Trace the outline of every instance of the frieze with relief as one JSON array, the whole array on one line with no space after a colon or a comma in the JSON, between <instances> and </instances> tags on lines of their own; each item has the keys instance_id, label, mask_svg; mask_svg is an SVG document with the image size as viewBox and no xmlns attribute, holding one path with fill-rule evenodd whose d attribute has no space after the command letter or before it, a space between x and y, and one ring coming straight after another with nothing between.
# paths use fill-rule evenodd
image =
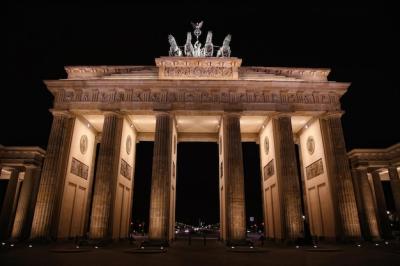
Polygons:
<instances>
[{"instance_id":1,"label":"frieze with relief","mask_svg":"<svg viewBox=\"0 0 400 266\"><path fill-rule=\"evenodd\" d=\"M339 96L333 93L320 94L305 93L301 92L289 93L285 91L255 90L238 90L234 91L230 90L190 89L181 89L173 91L169 90L151 89L120 89L122 90L109 89L73 90L69 90L61 89L56 92L55 103L119 103L123 102L154 103L242 103L246 104L257 103L299 104L322 104L335 105L339 104Z\"/></svg>"}]
</instances>

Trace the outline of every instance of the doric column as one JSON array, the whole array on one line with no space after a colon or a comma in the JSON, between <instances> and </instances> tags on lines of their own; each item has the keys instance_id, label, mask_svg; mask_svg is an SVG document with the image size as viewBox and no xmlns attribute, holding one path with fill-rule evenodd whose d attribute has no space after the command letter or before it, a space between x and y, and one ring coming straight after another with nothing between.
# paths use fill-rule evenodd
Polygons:
<instances>
[{"instance_id":1,"label":"doric column","mask_svg":"<svg viewBox=\"0 0 400 266\"><path fill-rule=\"evenodd\" d=\"M272 118L275 151L277 180L278 184L282 217L281 222L282 220L283 239L290 241L303 236L303 224L301 206L301 194L296 160L295 147L293 139L293 135L290 116L286 115L279 115Z\"/></svg>"},{"instance_id":2,"label":"doric column","mask_svg":"<svg viewBox=\"0 0 400 266\"><path fill-rule=\"evenodd\" d=\"M390 179L391 188L394 201L396 210L398 216L400 216L400 181L398 172L396 167L389 167L388 170L389 175Z\"/></svg>"},{"instance_id":3,"label":"doric column","mask_svg":"<svg viewBox=\"0 0 400 266\"><path fill-rule=\"evenodd\" d=\"M378 171L373 171L372 174L372 180L374 189L378 220L381 234L381 237L385 239L390 238L392 237L387 212L387 208L383 189L382 184L380 177L380 175Z\"/></svg>"},{"instance_id":4,"label":"doric column","mask_svg":"<svg viewBox=\"0 0 400 266\"><path fill-rule=\"evenodd\" d=\"M341 117L341 113L333 113L335 114L330 114L320 119L322 137L326 159L327 169L333 195L333 203L337 217L336 224L337 228L336 229L338 239L359 239L361 236L361 232L356 202L351 174L348 160L340 117Z\"/></svg>"},{"instance_id":5,"label":"doric column","mask_svg":"<svg viewBox=\"0 0 400 266\"><path fill-rule=\"evenodd\" d=\"M119 164L121 139L122 135L123 119L121 115L114 112L106 112L104 115L104 122L102 136L99 150L95 182L94 186L90 230L90 237L93 239L111 239L112 229L112 220L109 214L113 213L113 206L116 187L116 183L118 176L118 168Z\"/></svg>"},{"instance_id":6,"label":"doric column","mask_svg":"<svg viewBox=\"0 0 400 266\"><path fill-rule=\"evenodd\" d=\"M18 182L19 170L15 169L12 169L10 178L7 187L2 207L0 215L0 239L3 240L8 239L10 236L14 219L15 211L17 205L18 197Z\"/></svg>"},{"instance_id":7,"label":"doric column","mask_svg":"<svg viewBox=\"0 0 400 266\"><path fill-rule=\"evenodd\" d=\"M170 218L171 168L171 161L173 130L173 119L171 115L165 112L156 114L156 127L154 145L152 171L151 190L150 209L149 232L149 240L156 241L169 241Z\"/></svg>"},{"instance_id":8,"label":"doric column","mask_svg":"<svg viewBox=\"0 0 400 266\"><path fill-rule=\"evenodd\" d=\"M226 216L226 237L228 242L244 241L246 237L245 195L244 192L244 178L243 161L241 137L240 126L240 118L239 114L231 113L225 113L223 116L222 127L223 125L223 134L222 145L224 157L223 161L225 186L224 185Z\"/></svg>"},{"instance_id":9,"label":"doric column","mask_svg":"<svg viewBox=\"0 0 400 266\"><path fill-rule=\"evenodd\" d=\"M56 238L57 233L58 219L64 182L67 169L70 147L75 119L69 113L58 111L53 111L53 121L49 139L41 177L32 226L31 233L31 238Z\"/></svg>"},{"instance_id":10,"label":"doric column","mask_svg":"<svg viewBox=\"0 0 400 266\"><path fill-rule=\"evenodd\" d=\"M375 239L379 239L380 237L379 229L377 219L377 215L375 207L374 199L369 181L368 180L368 173L366 168L360 168L358 169L354 169L353 174L353 182L358 210L360 224L364 238L364 239L368 240Z\"/></svg>"},{"instance_id":11,"label":"doric column","mask_svg":"<svg viewBox=\"0 0 400 266\"><path fill-rule=\"evenodd\" d=\"M29 232L32 225L33 213L36 200L38 184L39 184L40 172L38 168L33 166L27 166L25 171L24 180L23 180L19 198L14 222L11 237L15 239L19 239L28 237Z\"/></svg>"}]
</instances>

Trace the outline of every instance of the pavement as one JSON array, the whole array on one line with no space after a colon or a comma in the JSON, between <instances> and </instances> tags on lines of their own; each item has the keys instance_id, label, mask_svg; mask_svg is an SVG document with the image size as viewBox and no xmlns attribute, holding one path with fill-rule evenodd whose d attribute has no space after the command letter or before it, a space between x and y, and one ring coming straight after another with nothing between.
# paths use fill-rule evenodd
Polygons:
<instances>
[{"instance_id":1,"label":"pavement","mask_svg":"<svg viewBox=\"0 0 400 266\"><path fill-rule=\"evenodd\" d=\"M152 265L178 266L182 265L197 266L227 265L231 266L242 265L266 265L270 266L277 265L316 266L321 265L328 266L333 265L370 266L400 265L400 249L398 244L392 243L362 243L360 247L355 244L350 245L318 245L317 247L309 246L280 245L266 241L262 247L259 242L251 249L237 247L233 249L214 239L207 239L204 246L204 239L191 239L190 245L186 239L179 239L161 252L135 252L139 246L139 241L133 243L125 242L114 243L104 247L80 246L70 243L43 245L36 244L29 248L28 243L14 243L14 247L8 243L0 246L0 265L70 265L77 266L82 265L89 266L94 265L98 266L107 265Z\"/></svg>"}]
</instances>

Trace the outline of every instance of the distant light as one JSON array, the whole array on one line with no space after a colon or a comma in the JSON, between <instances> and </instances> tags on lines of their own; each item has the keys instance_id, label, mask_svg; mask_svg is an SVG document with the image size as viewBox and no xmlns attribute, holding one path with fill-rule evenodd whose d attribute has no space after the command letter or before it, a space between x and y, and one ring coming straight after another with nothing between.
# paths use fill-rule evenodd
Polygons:
<instances>
[{"instance_id":1,"label":"distant light","mask_svg":"<svg viewBox=\"0 0 400 266\"><path fill-rule=\"evenodd\" d=\"M10 244L11 247L14 247L14 244Z\"/></svg>"},{"instance_id":2,"label":"distant light","mask_svg":"<svg viewBox=\"0 0 400 266\"><path fill-rule=\"evenodd\" d=\"M390 214L390 211L386 211L387 214Z\"/></svg>"},{"instance_id":3,"label":"distant light","mask_svg":"<svg viewBox=\"0 0 400 266\"><path fill-rule=\"evenodd\" d=\"M317 245L312 246L315 248L317 248Z\"/></svg>"},{"instance_id":4,"label":"distant light","mask_svg":"<svg viewBox=\"0 0 400 266\"><path fill-rule=\"evenodd\" d=\"M233 249L236 247L232 246L230 247Z\"/></svg>"},{"instance_id":5,"label":"distant light","mask_svg":"<svg viewBox=\"0 0 400 266\"><path fill-rule=\"evenodd\" d=\"M379 246L378 242L377 244L376 242L375 246Z\"/></svg>"},{"instance_id":6,"label":"distant light","mask_svg":"<svg viewBox=\"0 0 400 266\"><path fill-rule=\"evenodd\" d=\"M305 220L306 216L305 218L305 215L302 215L302 219Z\"/></svg>"},{"instance_id":7,"label":"distant light","mask_svg":"<svg viewBox=\"0 0 400 266\"><path fill-rule=\"evenodd\" d=\"M253 249L253 246L250 246L251 249Z\"/></svg>"},{"instance_id":8,"label":"distant light","mask_svg":"<svg viewBox=\"0 0 400 266\"><path fill-rule=\"evenodd\" d=\"M94 246L95 249L98 249L98 246Z\"/></svg>"},{"instance_id":9,"label":"distant light","mask_svg":"<svg viewBox=\"0 0 400 266\"><path fill-rule=\"evenodd\" d=\"M141 245L141 249L144 249L143 245L142 247Z\"/></svg>"},{"instance_id":10,"label":"distant light","mask_svg":"<svg viewBox=\"0 0 400 266\"><path fill-rule=\"evenodd\" d=\"M79 249L79 246L76 246L77 249Z\"/></svg>"},{"instance_id":11,"label":"distant light","mask_svg":"<svg viewBox=\"0 0 400 266\"><path fill-rule=\"evenodd\" d=\"M28 245L29 248L32 248L32 245Z\"/></svg>"},{"instance_id":12,"label":"distant light","mask_svg":"<svg viewBox=\"0 0 400 266\"><path fill-rule=\"evenodd\" d=\"M3 247L5 245L7 244L4 242L2 242Z\"/></svg>"},{"instance_id":13,"label":"distant light","mask_svg":"<svg viewBox=\"0 0 400 266\"><path fill-rule=\"evenodd\" d=\"M297 249L300 247L297 245L296 248Z\"/></svg>"},{"instance_id":14,"label":"distant light","mask_svg":"<svg viewBox=\"0 0 400 266\"><path fill-rule=\"evenodd\" d=\"M361 244L357 244L357 247L361 247Z\"/></svg>"},{"instance_id":15,"label":"distant light","mask_svg":"<svg viewBox=\"0 0 400 266\"><path fill-rule=\"evenodd\" d=\"M390 243L387 241L385 241L385 244L388 245Z\"/></svg>"},{"instance_id":16,"label":"distant light","mask_svg":"<svg viewBox=\"0 0 400 266\"><path fill-rule=\"evenodd\" d=\"M162 245L160 248L162 251L164 249Z\"/></svg>"},{"instance_id":17,"label":"distant light","mask_svg":"<svg viewBox=\"0 0 400 266\"><path fill-rule=\"evenodd\" d=\"M247 233L250 233L250 230L247 230Z\"/></svg>"},{"instance_id":18,"label":"distant light","mask_svg":"<svg viewBox=\"0 0 400 266\"><path fill-rule=\"evenodd\" d=\"M186 228L184 232L186 233L189 233L189 230L187 229Z\"/></svg>"}]
</instances>

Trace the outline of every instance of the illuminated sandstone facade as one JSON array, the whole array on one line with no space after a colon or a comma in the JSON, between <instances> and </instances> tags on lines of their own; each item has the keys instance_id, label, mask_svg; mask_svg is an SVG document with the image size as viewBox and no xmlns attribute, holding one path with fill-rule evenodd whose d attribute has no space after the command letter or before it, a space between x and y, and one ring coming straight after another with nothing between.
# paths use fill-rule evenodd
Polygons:
<instances>
[{"instance_id":1,"label":"illuminated sandstone facade","mask_svg":"<svg viewBox=\"0 0 400 266\"><path fill-rule=\"evenodd\" d=\"M400 216L400 181L399 177L400 173L400 143L384 149L354 149L348 153L352 168L355 191L359 213L360 222L363 235L366 239L385 239L393 237L391 231L389 223L387 207L384 192L382 185L382 181L389 181L394 202L395 211L394 215Z\"/></svg>"},{"instance_id":2,"label":"illuminated sandstone facade","mask_svg":"<svg viewBox=\"0 0 400 266\"><path fill-rule=\"evenodd\" d=\"M45 151L38 147L4 147L0 145L0 181L4 184L3 188L6 188L3 199L0 215L0 236L1 240L5 240L11 238L15 240L28 238L30 233L40 179L42 165L45 155Z\"/></svg>"},{"instance_id":3,"label":"illuminated sandstone facade","mask_svg":"<svg viewBox=\"0 0 400 266\"><path fill-rule=\"evenodd\" d=\"M135 143L142 141L154 141L149 233L149 239L167 241L174 238L177 153L177 143L188 141L210 141L219 143L219 176L221 239L228 241L242 241L246 234L244 182L241 141L259 142L262 175L263 205L266 236L271 239L292 241L304 235L303 220L308 220L313 235L330 239L360 239L361 232L351 173L348 162L340 119L342 114L339 100L350 84L328 81L329 69L286 68L278 67L242 67L239 58L206 58L162 57L156 59L156 66L77 66L65 68L68 75L66 79L44 81L54 97L53 122L32 225L31 238L69 238L90 232L90 237L96 239L117 239L127 237L132 207L135 161Z\"/></svg>"}]
</instances>

